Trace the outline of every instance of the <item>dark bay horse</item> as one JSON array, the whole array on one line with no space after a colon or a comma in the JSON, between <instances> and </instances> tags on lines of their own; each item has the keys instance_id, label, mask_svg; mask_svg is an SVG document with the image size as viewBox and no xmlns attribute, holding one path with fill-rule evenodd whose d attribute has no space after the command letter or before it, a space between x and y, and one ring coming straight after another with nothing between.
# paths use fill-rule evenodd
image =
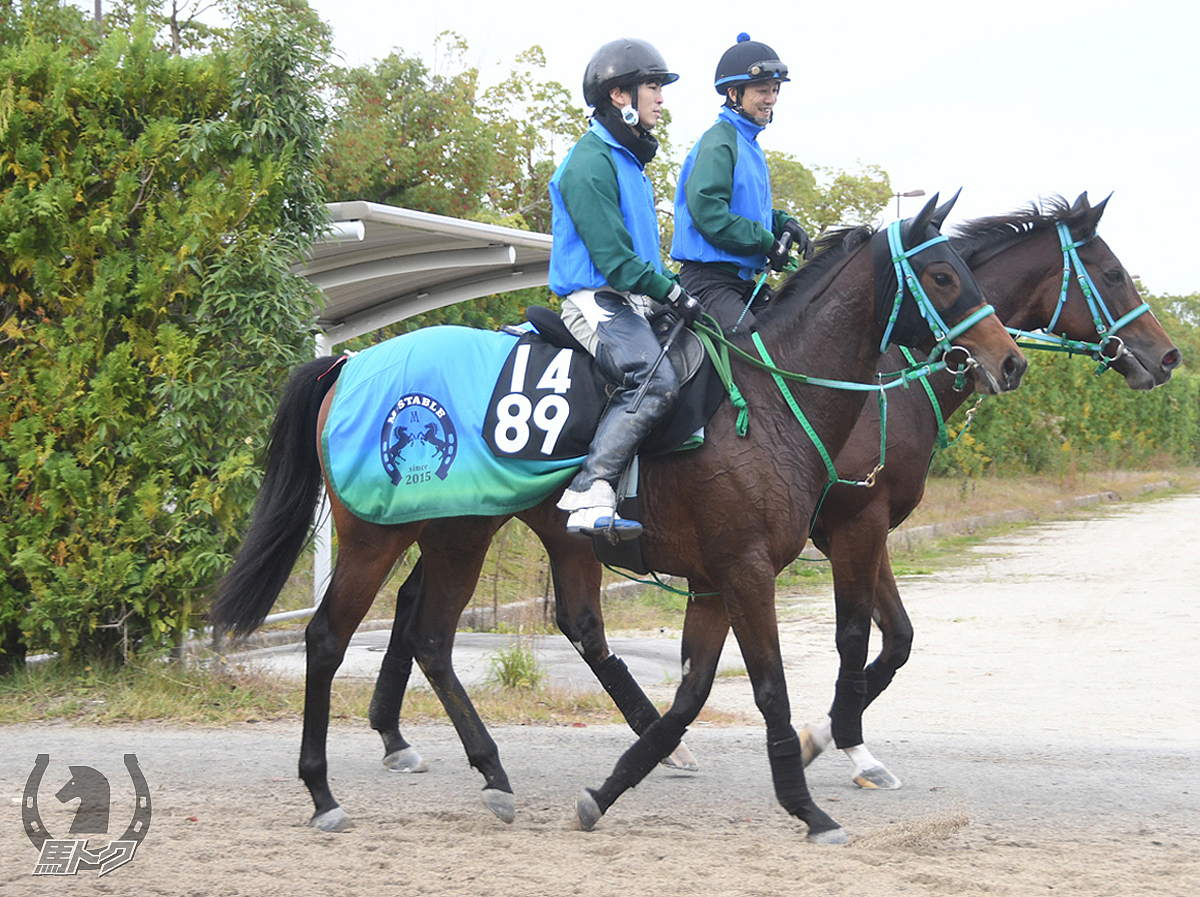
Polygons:
<instances>
[{"instance_id":1,"label":"dark bay horse","mask_svg":"<svg viewBox=\"0 0 1200 897\"><path fill-rule=\"evenodd\" d=\"M607 784L577 805L581 826L588 829L618 796L673 750L707 697L725 635L733 624L765 720L776 794L787 809L807 824L812 841L844 842L842 829L814 804L805 784L799 738L791 726L773 602L775 575L802 551L815 504L827 481L826 466L767 371L735 362L738 384L752 412L749 432L738 436L735 411L726 402L709 422L703 447L645 462L642 479L644 550L654 569L687 578L694 594L683 639L683 677L672 708L661 718L630 677L611 663L599 614L600 571L588 541L565 533L565 514L554 507L557 493L515 514L539 535L551 558L559 621L641 736ZM451 652L457 621L473 592L490 540L507 516L438 518L388 526L357 519L328 489L340 549L330 586L306 631L307 669L300 774L314 799L314 827L339 831L350 823L328 787L326 749L331 681L351 638L399 555L415 541L421 549L420 574L400 590L393 639L371 709L372 726L398 713L412 658L417 660L460 736L470 764L485 777L484 803L506 822L514 817L513 795L496 747L452 669ZM1027 363L1011 338L985 304L972 275L938 232L953 201L940 208L932 200L917 217L877 235L864 227L845 232L788 282L760 324L761 350L781 368L859 384L872 382L886 328L899 341L929 352L936 326L942 347L964 359L979 390L992 394L1016 388ZM323 358L300 367L288 383L273 426L264 484L238 558L220 585L210 615L216 627L250 633L265 618L303 546L325 470L318 442L342 368ZM829 452L837 451L848 437L867 393L803 384L788 389ZM904 296L894 331L886 301ZM925 312L913 312L915 293L926 298Z\"/></svg>"},{"instance_id":2,"label":"dark bay horse","mask_svg":"<svg viewBox=\"0 0 1200 897\"><path fill-rule=\"evenodd\" d=\"M944 422L969 396L970 390L955 390L952 376L941 373L930 378L936 409L923 389L913 388L895 394L888 406L887 462L870 490L834 485L819 511L811 533L812 542L830 559L835 586L836 636L841 665L829 717L801 730L806 765L831 742L845 751L855 768L852 780L864 788L898 788L901 782L869 753L862 736L862 715L909 658L914 630L902 604L887 550L888 533L911 514L923 497L926 474L939 440L939 417ZM1096 231L1107 200L1091 207L1084 193L1071 205L1053 198L1019 213L967 222L950 241L968 263L1002 321L1019 332L1049 329L1063 337L1096 345L1098 358L1123 375L1130 389L1148 390L1167 381L1181 360L1180 353L1142 301L1129 274ZM835 462L844 475L870 471L878 461L880 419L869 403ZM872 618L883 632L879 655L867 666ZM889 352L879 370L894 370L905 362L898 352ZM1080 282L1081 277L1096 299L1090 307ZM1084 270L1076 270L1072 248Z\"/></svg>"}]
</instances>

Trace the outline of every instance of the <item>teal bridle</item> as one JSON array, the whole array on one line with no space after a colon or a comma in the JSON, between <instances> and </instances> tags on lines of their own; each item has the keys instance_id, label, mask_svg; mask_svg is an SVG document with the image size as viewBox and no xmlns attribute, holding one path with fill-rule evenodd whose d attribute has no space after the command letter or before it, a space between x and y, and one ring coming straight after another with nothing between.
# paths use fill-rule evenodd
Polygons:
<instances>
[{"instance_id":1,"label":"teal bridle","mask_svg":"<svg viewBox=\"0 0 1200 897\"><path fill-rule=\"evenodd\" d=\"M983 319L994 313L994 308L989 304L984 305L952 326L947 325L939 312L927 295L911 264L911 259L936 244L949 241L945 235L940 234L912 248L906 249L903 245L900 232L901 222L895 221L888 225L886 232L897 281L897 289L888 320L880 345L880 351L885 352L889 346L893 330L901 309L906 286L935 339L935 346L929 356L929 361L935 361L953 349L952 341Z\"/></svg>"},{"instance_id":2,"label":"teal bridle","mask_svg":"<svg viewBox=\"0 0 1200 897\"><path fill-rule=\"evenodd\" d=\"M1082 240L1074 240L1067 225L1060 222L1056 224L1063 256L1063 273L1059 299L1054 313L1048 325L1040 331L1032 332L1007 328L1022 349L1028 348L1090 355L1099 364L1095 373L1102 373L1129 351L1117 334L1124 327L1151 309L1145 301L1119 318L1115 318L1079 256L1078 249L1094 238L1094 234ZM1075 340L1053 333L1067 300L1072 274L1085 299L1097 333L1097 340L1093 342Z\"/></svg>"}]
</instances>

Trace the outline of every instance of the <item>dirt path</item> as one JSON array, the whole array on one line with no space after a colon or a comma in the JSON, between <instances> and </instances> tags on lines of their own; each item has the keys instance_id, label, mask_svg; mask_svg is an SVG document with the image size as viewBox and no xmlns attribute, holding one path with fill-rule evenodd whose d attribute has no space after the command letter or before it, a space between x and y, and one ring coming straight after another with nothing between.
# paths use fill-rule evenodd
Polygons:
<instances>
[{"instance_id":1,"label":"dirt path","mask_svg":"<svg viewBox=\"0 0 1200 897\"><path fill-rule=\"evenodd\" d=\"M1089 520L1043 525L986 545L979 563L949 574L911 578L902 585L917 632L916 655L867 718L868 745L905 783L900 792L863 792L850 784L850 765L839 755L820 757L809 770L810 789L853 837L846 848L814 848L772 799L761 727L694 727L687 739L704 767L694 776L658 772L620 801L591 834L571 830L571 802L580 785L597 785L631 740L624 728L499 728L493 731L518 795L518 820L505 827L478 803L480 784L448 726L422 726L407 733L431 763L427 775L392 775L379 765L380 742L362 723L335 725L330 738L331 784L358 827L344 835L317 834L305 825L312 806L294 771L300 726L288 722L194 731L164 724L94 728L55 724L0 729L0 785L9 808L0 831L0 892L14 895L80 892L121 894L224 894L623 895L1011 895L1047 893L1192 897L1200 892L1200 714L1195 696L1200 664L1200 496L1183 496L1120 509ZM20 828L20 797L37 753L53 757L38 800L47 829L63 838L74 808L53 799L70 763L93 764L112 781L113 830L124 827L133 794L119 757L136 751L155 800L151 830L132 863L104 877L31 876L36 854ZM828 705L836 664L830 623L808 620L783 626L790 688L798 723ZM754 712L745 679L721 679L712 700L722 707Z\"/></svg>"}]
</instances>

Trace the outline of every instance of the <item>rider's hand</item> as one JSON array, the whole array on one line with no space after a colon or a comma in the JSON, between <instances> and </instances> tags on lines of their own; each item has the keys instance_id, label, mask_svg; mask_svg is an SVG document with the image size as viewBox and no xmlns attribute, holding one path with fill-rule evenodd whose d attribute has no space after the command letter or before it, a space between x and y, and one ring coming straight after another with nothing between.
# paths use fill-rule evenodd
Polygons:
<instances>
[{"instance_id":1,"label":"rider's hand","mask_svg":"<svg viewBox=\"0 0 1200 897\"><path fill-rule=\"evenodd\" d=\"M700 303L678 284L673 284L666 298L676 312L682 316L689 326L693 324L699 319L702 309Z\"/></svg>"},{"instance_id":2,"label":"rider's hand","mask_svg":"<svg viewBox=\"0 0 1200 897\"><path fill-rule=\"evenodd\" d=\"M788 263L789 259L791 244L791 237L785 232L780 239L776 240L767 254L768 263L771 270L778 272L783 270Z\"/></svg>"},{"instance_id":3,"label":"rider's hand","mask_svg":"<svg viewBox=\"0 0 1200 897\"><path fill-rule=\"evenodd\" d=\"M782 227L782 233L790 235L792 247L802 259L808 259L813 253L813 244L807 233L794 218L787 218Z\"/></svg>"}]
</instances>

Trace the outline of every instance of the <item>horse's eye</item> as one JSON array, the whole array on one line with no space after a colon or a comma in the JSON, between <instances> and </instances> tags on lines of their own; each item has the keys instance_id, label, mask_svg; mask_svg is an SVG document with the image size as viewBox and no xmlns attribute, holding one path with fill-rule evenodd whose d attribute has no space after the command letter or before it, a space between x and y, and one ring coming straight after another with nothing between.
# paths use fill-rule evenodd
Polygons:
<instances>
[{"instance_id":1,"label":"horse's eye","mask_svg":"<svg viewBox=\"0 0 1200 897\"><path fill-rule=\"evenodd\" d=\"M1119 269L1110 269L1104 273L1104 279L1110 283L1115 284L1120 284L1124 282L1124 277L1123 272Z\"/></svg>"},{"instance_id":2,"label":"horse's eye","mask_svg":"<svg viewBox=\"0 0 1200 897\"><path fill-rule=\"evenodd\" d=\"M934 283L940 287L948 287L953 285L953 279L949 274L943 273L938 273L933 276Z\"/></svg>"}]
</instances>

